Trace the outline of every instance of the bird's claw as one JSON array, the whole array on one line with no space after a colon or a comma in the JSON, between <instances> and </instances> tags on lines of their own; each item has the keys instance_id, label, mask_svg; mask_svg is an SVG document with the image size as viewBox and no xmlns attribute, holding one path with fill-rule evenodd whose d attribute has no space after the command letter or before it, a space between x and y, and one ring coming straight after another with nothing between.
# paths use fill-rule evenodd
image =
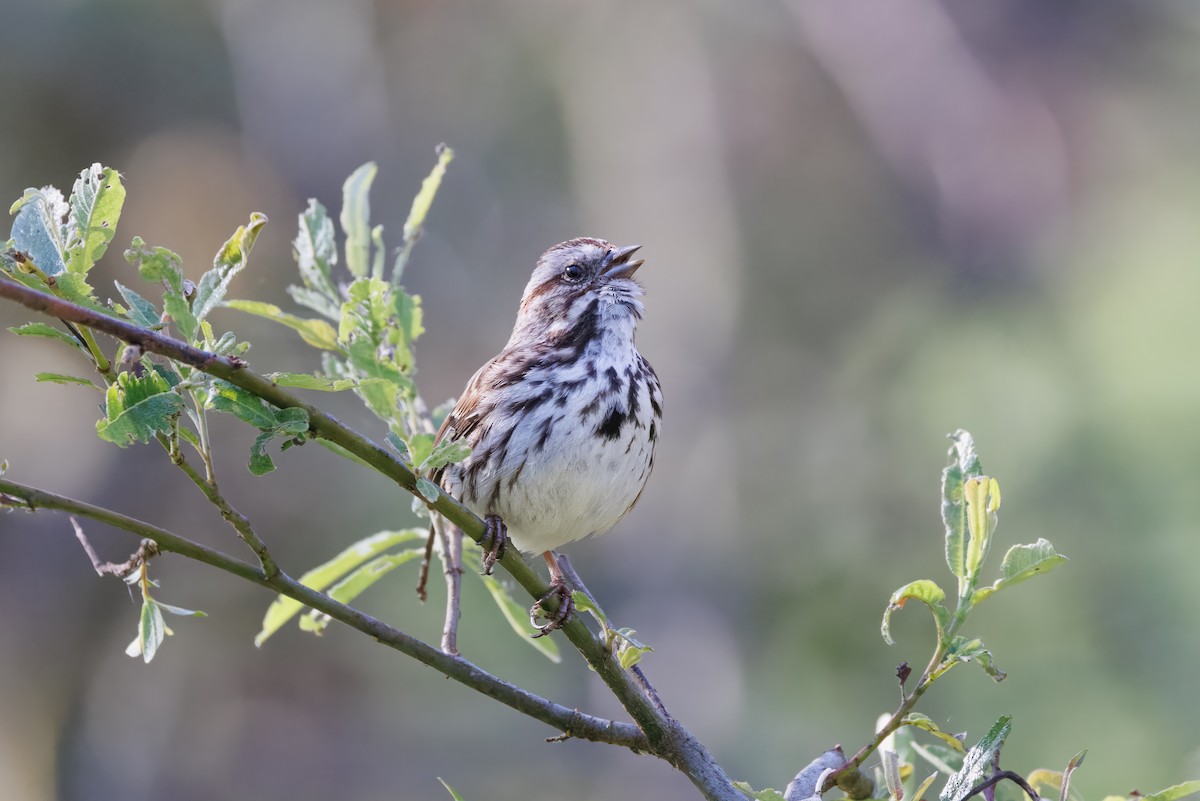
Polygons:
<instances>
[{"instance_id":1,"label":"bird's claw","mask_svg":"<svg viewBox=\"0 0 1200 801\"><path fill-rule=\"evenodd\" d=\"M499 515L487 515L485 518L486 528L485 532L479 543L483 551L482 559L483 575L491 575L495 564L502 559L507 551L509 540L506 527Z\"/></svg>"},{"instance_id":2,"label":"bird's claw","mask_svg":"<svg viewBox=\"0 0 1200 801\"><path fill-rule=\"evenodd\" d=\"M570 620L575 610L571 589L564 581L555 580L551 582L549 591L539 599L530 609L530 623L539 630L531 636L537 638L547 635L553 631L561 628ZM541 604L552 596L556 596L558 601L557 608L554 612L548 612ZM539 619L548 619L545 624L539 625Z\"/></svg>"}]
</instances>

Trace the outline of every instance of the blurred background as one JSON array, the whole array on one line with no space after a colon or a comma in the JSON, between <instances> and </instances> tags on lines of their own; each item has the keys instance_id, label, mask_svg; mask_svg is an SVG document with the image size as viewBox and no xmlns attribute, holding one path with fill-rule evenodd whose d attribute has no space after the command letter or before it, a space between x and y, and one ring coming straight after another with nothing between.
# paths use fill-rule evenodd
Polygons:
<instances>
[{"instance_id":1,"label":"blurred background","mask_svg":"<svg viewBox=\"0 0 1200 801\"><path fill-rule=\"evenodd\" d=\"M1090 751L1074 785L1087 799L1159 788L1200 773L1200 611L1196 598L1200 544L1199 314L1200 6L1188 2L995 0L985 5L918 0L489 2L6 0L0 30L0 191L11 203L28 186L68 186L94 160L121 169L129 194L116 241L91 281L105 297L132 273L119 254L135 234L180 252L193 278L252 210L271 218L231 295L290 306L296 216L310 195L337 209L342 179L364 160L380 162L372 209L393 245L438 141L457 151L405 280L424 300L428 333L419 345L420 387L432 404L454 395L505 340L532 263L548 245L579 234L644 245L647 312L638 340L665 383L667 419L656 471L637 510L608 536L566 550L614 620L655 647L644 666L669 706L735 778L782 788L799 767L834 742L855 750L897 700L894 665L928 659L932 627L921 609L897 615L894 648L879 638L879 616L893 588L923 576L951 586L943 558L938 486L950 430L967 427L1005 494L992 570L1008 545L1047 537L1072 560L1056 573L991 600L972 622L1010 678L997 686L972 665L951 672L920 707L944 727L977 739L1001 713L1015 715L1004 766L1023 773ZM318 641L289 627L258 651L251 644L269 594L178 558L154 562L162 600L210 613L183 621L150 667L124 656L139 609L119 581L95 577L64 516L7 514L0 518L0 791L3 799L446 799L438 775L469 799L690 799L695 790L663 763L598 744L541 742L554 732L340 627ZM98 396L32 381L34 371L80 371L63 347L0 336L0 451L13 479L122 510L247 557L231 533L156 447L112 448L93 437ZM253 431L222 418L219 478L289 571L298 574L359 537L412 522L407 495L315 446L286 452L272 475L252 480L245 467ZM466 581L463 653L504 678L596 715L622 714L579 659L553 665L515 638L476 582ZM250 364L261 371L317 369L316 352L271 323L218 309L212 320L254 343ZM441 598L420 608L409 569L360 598L364 609L436 642ZM86 526L103 558L124 559L134 544L122 534ZM327 399L341 417L376 437L380 430L350 396ZM2 304L0 325L34 318Z\"/></svg>"}]
</instances>

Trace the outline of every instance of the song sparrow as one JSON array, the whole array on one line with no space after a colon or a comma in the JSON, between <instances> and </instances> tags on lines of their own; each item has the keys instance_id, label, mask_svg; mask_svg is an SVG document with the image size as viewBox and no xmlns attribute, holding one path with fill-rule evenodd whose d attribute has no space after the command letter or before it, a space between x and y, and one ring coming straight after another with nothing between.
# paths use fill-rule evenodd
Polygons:
<instances>
[{"instance_id":1,"label":"song sparrow","mask_svg":"<svg viewBox=\"0 0 1200 801\"><path fill-rule=\"evenodd\" d=\"M553 246L541 256L525 289L511 336L502 352L478 370L437 433L437 439L463 439L473 447L469 458L447 467L438 479L446 491L488 522L483 570L489 572L510 541L523 552L542 554L550 570L551 590L530 609L535 617L551 594L559 598L558 610L534 637L559 628L572 613L570 590L553 551L566 543L610 530L630 511L642 492L653 466L655 445L661 427L662 397L658 377L634 345L635 327L643 312L642 287L631 278L644 261L630 259L639 246L617 248L600 239L577 238Z\"/></svg>"}]
</instances>

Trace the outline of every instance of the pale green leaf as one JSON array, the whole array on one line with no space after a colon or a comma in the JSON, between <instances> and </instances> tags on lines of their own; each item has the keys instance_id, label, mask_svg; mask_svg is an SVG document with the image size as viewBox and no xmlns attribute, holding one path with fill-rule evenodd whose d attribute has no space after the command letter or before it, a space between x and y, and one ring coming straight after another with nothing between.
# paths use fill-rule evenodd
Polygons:
<instances>
[{"instance_id":1,"label":"pale green leaf","mask_svg":"<svg viewBox=\"0 0 1200 801\"><path fill-rule=\"evenodd\" d=\"M932 580L917 580L900 588L894 592L884 613L881 628L881 632L886 642L890 645L895 644L890 634L890 620L893 612L902 608L909 599L914 599L926 605L933 613L940 643L950 620L950 611L944 606L945 592Z\"/></svg>"},{"instance_id":2,"label":"pale green leaf","mask_svg":"<svg viewBox=\"0 0 1200 801\"><path fill-rule=\"evenodd\" d=\"M938 772L935 772L926 778L916 789L912 796L913 801L922 801L924 795L938 777Z\"/></svg>"},{"instance_id":3,"label":"pale green leaf","mask_svg":"<svg viewBox=\"0 0 1200 801\"><path fill-rule=\"evenodd\" d=\"M941 730L929 717L919 713L910 713L901 720L901 726L911 726L928 732L960 753L964 753L966 749L962 742L954 735Z\"/></svg>"},{"instance_id":4,"label":"pale green leaf","mask_svg":"<svg viewBox=\"0 0 1200 801\"><path fill-rule=\"evenodd\" d=\"M144 598L139 623L139 651L145 663L149 663L153 658L166 635L166 628L159 605L150 598Z\"/></svg>"},{"instance_id":5,"label":"pale green leaf","mask_svg":"<svg viewBox=\"0 0 1200 801\"><path fill-rule=\"evenodd\" d=\"M616 653L618 661L623 669L627 670L641 661L647 653L653 652L653 648L633 638L635 630L628 628L609 629L615 636L619 640Z\"/></svg>"},{"instance_id":6,"label":"pale green leaf","mask_svg":"<svg viewBox=\"0 0 1200 801\"><path fill-rule=\"evenodd\" d=\"M73 376L58 373L46 372L41 372L34 375L37 382L46 382L60 384L72 384L86 386L98 390L102 389L90 380Z\"/></svg>"},{"instance_id":7,"label":"pale green leaf","mask_svg":"<svg viewBox=\"0 0 1200 801\"><path fill-rule=\"evenodd\" d=\"M1142 796L1140 801L1174 801L1200 792L1200 780L1192 780L1180 783L1151 794Z\"/></svg>"},{"instance_id":8,"label":"pale green leaf","mask_svg":"<svg viewBox=\"0 0 1200 801\"><path fill-rule=\"evenodd\" d=\"M743 781L738 781L733 783L739 790L755 801L786 801L784 795L777 790L772 788L767 788L757 791L748 783Z\"/></svg>"},{"instance_id":9,"label":"pale green leaf","mask_svg":"<svg viewBox=\"0 0 1200 801\"><path fill-rule=\"evenodd\" d=\"M408 447L404 440L395 432L389 431L385 437L386 442L396 451L402 461L407 461L409 457Z\"/></svg>"},{"instance_id":10,"label":"pale green leaf","mask_svg":"<svg viewBox=\"0 0 1200 801\"><path fill-rule=\"evenodd\" d=\"M182 260L179 255L165 248L148 246L140 237L135 237L130 248L125 251L124 256L129 263L137 268L142 278L150 282L163 282L165 286L163 298L165 313L173 320L181 335L190 343L195 339L198 324L186 295L188 291L183 275Z\"/></svg>"},{"instance_id":11,"label":"pale green leaf","mask_svg":"<svg viewBox=\"0 0 1200 801\"><path fill-rule=\"evenodd\" d=\"M432 453L435 435L427 433L418 433L409 438L407 445L413 463L418 464L423 463Z\"/></svg>"},{"instance_id":12,"label":"pale green leaf","mask_svg":"<svg viewBox=\"0 0 1200 801\"><path fill-rule=\"evenodd\" d=\"M301 583L315 590L321 591L366 561L387 550L402 543L424 538L426 533L418 529L405 529L394 531L382 531L354 543L332 558L305 573L300 579ZM303 604L290 598L280 595L269 607L264 618L261 630L254 640L256 646L260 646L303 608Z\"/></svg>"},{"instance_id":13,"label":"pale green leaf","mask_svg":"<svg viewBox=\"0 0 1200 801\"><path fill-rule=\"evenodd\" d=\"M74 186L70 201L70 233L66 250L66 270L79 275L86 275L92 267L105 253L114 236L125 198L126 193L119 174L114 168L104 168L97 163L81 172Z\"/></svg>"},{"instance_id":14,"label":"pale green leaf","mask_svg":"<svg viewBox=\"0 0 1200 801\"><path fill-rule=\"evenodd\" d=\"M968 578L973 581L978 575L979 570L988 554L997 522L997 513L1000 503L1000 493L998 483L993 477L981 475L964 479L962 490L968 531L968 541L966 557L966 567Z\"/></svg>"},{"instance_id":15,"label":"pale green leaf","mask_svg":"<svg viewBox=\"0 0 1200 801\"><path fill-rule=\"evenodd\" d=\"M380 579L397 567L424 555L425 549L422 547L379 556L359 567L331 587L327 593L334 601L348 604ZM315 633L322 633L329 621L328 616L317 613L301 620L301 629Z\"/></svg>"},{"instance_id":16,"label":"pale green leaf","mask_svg":"<svg viewBox=\"0 0 1200 801\"><path fill-rule=\"evenodd\" d=\"M562 660L557 644L549 637L532 638L528 611L513 599L506 585L492 575L481 575L481 579L505 618L521 640L529 644L553 662L558 663Z\"/></svg>"},{"instance_id":17,"label":"pale green leaf","mask_svg":"<svg viewBox=\"0 0 1200 801\"><path fill-rule=\"evenodd\" d=\"M462 797L446 781L440 777L437 777L439 781L450 794L453 801L463 801Z\"/></svg>"},{"instance_id":18,"label":"pale green leaf","mask_svg":"<svg viewBox=\"0 0 1200 801\"><path fill-rule=\"evenodd\" d=\"M285 313L276 305L262 302L241 300L225 301L224 306L269 319L293 329L297 331L306 343L315 347L328 350L338 350L337 333L327 321L318 319L307 319Z\"/></svg>"},{"instance_id":19,"label":"pale green leaf","mask_svg":"<svg viewBox=\"0 0 1200 801\"><path fill-rule=\"evenodd\" d=\"M1068 561L1066 557L1058 553L1050 542L1042 537L1035 543L1012 546L1006 554L1001 565L1001 578L988 587L978 590L972 597L974 602L978 603L997 591L1011 587L1037 575L1045 573Z\"/></svg>"},{"instance_id":20,"label":"pale green leaf","mask_svg":"<svg viewBox=\"0 0 1200 801\"><path fill-rule=\"evenodd\" d=\"M279 386L284 387L333 392L348 390L379 379L369 379L359 380L348 378L334 378L304 373L282 373L278 372L269 374L266 377Z\"/></svg>"},{"instance_id":21,"label":"pale green leaf","mask_svg":"<svg viewBox=\"0 0 1200 801\"><path fill-rule=\"evenodd\" d=\"M19 326L8 328L8 331L19 336L27 336L42 337L59 340L75 348L81 348L81 343L68 333L45 323L29 323Z\"/></svg>"},{"instance_id":22,"label":"pale green leaf","mask_svg":"<svg viewBox=\"0 0 1200 801\"><path fill-rule=\"evenodd\" d=\"M268 219L264 214L256 212L251 215L248 225L239 226L214 257L213 268L202 277L198 285L192 305L193 314L197 320L201 320L224 299L233 278L245 267L256 239Z\"/></svg>"},{"instance_id":23,"label":"pale green leaf","mask_svg":"<svg viewBox=\"0 0 1200 801\"><path fill-rule=\"evenodd\" d=\"M430 503L436 502L440 494L437 486L425 478L421 477L416 480L416 491Z\"/></svg>"},{"instance_id":24,"label":"pale green leaf","mask_svg":"<svg viewBox=\"0 0 1200 801\"><path fill-rule=\"evenodd\" d=\"M373 162L368 162L354 171L346 181L343 188L343 206L340 218L342 228L346 238L345 244L346 266L354 277L364 277L368 274L371 239L369 191L377 172L377 165Z\"/></svg>"},{"instance_id":25,"label":"pale green leaf","mask_svg":"<svg viewBox=\"0 0 1200 801\"><path fill-rule=\"evenodd\" d=\"M433 471L446 465L460 462L468 457L471 452L471 446L464 440L443 440L436 445L428 456L420 465L418 469L421 472Z\"/></svg>"},{"instance_id":26,"label":"pale green leaf","mask_svg":"<svg viewBox=\"0 0 1200 801\"><path fill-rule=\"evenodd\" d=\"M440 144L437 150L438 159L430 173L423 181L421 187L415 196L403 229L404 244L397 256L393 269L392 284L397 287L401 283L404 268L415 241L421 232L430 208L443 179L448 165L454 157L454 151L444 144Z\"/></svg>"},{"instance_id":27,"label":"pale green leaf","mask_svg":"<svg viewBox=\"0 0 1200 801\"><path fill-rule=\"evenodd\" d=\"M881 768L888 793L893 801L902 801L904 793L900 775L900 768L898 755L894 751L885 748L878 751L881 761Z\"/></svg>"},{"instance_id":28,"label":"pale green leaf","mask_svg":"<svg viewBox=\"0 0 1200 801\"><path fill-rule=\"evenodd\" d=\"M193 617L205 617L208 615L204 612L199 610L192 610L156 601L159 607L164 611L168 613L180 616Z\"/></svg>"}]
</instances>

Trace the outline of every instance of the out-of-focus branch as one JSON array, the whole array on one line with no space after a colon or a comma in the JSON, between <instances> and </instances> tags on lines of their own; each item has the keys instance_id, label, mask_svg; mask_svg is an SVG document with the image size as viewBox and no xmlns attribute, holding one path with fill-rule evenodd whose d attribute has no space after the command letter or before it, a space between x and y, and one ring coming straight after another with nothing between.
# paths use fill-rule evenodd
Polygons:
<instances>
[{"instance_id":1,"label":"out-of-focus branch","mask_svg":"<svg viewBox=\"0 0 1200 801\"><path fill-rule=\"evenodd\" d=\"M521 689L490 674L461 657L448 655L424 642L302 584L281 571L269 576L260 568L143 521L107 509L0 478L0 504L30 510L57 510L105 523L153 543L159 553L174 553L205 564L282 594L317 610L421 662L475 690L574 737L622 746L638 751L650 751L646 737L635 725L595 717L555 703Z\"/></svg>"}]
</instances>

